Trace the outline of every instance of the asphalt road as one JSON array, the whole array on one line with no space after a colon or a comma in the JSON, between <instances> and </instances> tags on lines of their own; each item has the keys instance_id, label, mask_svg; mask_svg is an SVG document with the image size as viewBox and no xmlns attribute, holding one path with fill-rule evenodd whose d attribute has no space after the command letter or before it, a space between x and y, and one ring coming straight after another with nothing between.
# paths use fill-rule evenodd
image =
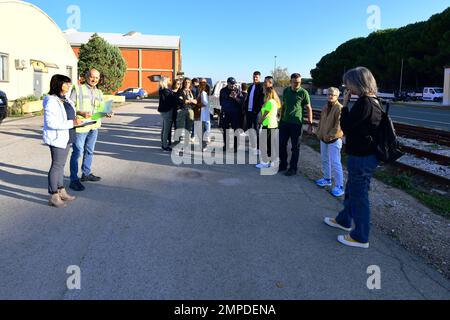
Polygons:
<instances>
[{"instance_id":1,"label":"asphalt road","mask_svg":"<svg viewBox=\"0 0 450 320\"><path fill-rule=\"evenodd\" d=\"M42 117L5 123L0 129L0 299L247 299L450 299L450 282L420 259L409 254L392 240L375 229L372 234L370 250L362 250L343 247L335 239L341 233L324 225L321 220L326 216L334 216L341 207L337 201L304 177L262 176L252 165L174 166L169 155L160 152L160 118L153 103L134 103L116 110L115 118L106 121L100 135L94 162L94 174L104 177L101 183L88 185L77 201L63 211L47 207L46 176L50 163L49 149L41 144L40 128ZM66 271L73 264L81 269L81 290L69 290L65 283L69 276ZM369 290L367 268L375 264L381 268L381 290Z\"/></svg>"},{"instance_id":2,"label":"asphalt road","mask_svg":"<svg viewBox=\"0 0 450 320\"><path fill-rule=\"evenodd\" d=\"M438 129L450 131L450 107L435 108L428 106L411 106L391 103L390 117L396 122ZM322 96L312 96L313 109L321 109L326 102L326 97Z\"/></svg>"}]
</instances>

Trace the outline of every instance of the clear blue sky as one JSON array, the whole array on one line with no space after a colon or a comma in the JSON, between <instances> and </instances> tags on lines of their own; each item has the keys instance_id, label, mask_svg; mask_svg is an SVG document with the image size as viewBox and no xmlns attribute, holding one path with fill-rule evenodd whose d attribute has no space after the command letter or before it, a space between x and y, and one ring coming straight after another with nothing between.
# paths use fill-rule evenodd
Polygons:
<instances>
[{"instance_id":1,"label":"clear blue sky","mask_svg":"<svg viewBox=\"0 0 450 320\"><path fill-rule=\"evenodd\" d=\"M90 0L69 0L47 1L30 1L48 13L63 30L67 29L66 22L69 16L66 12L69 5L78 5L81 10L81 27L79 31L122 33L137 31L146 34L169 35L180 35L182 40L183 69L188 76L211 76L214 81L234 76L239 80L250 81L253 70L259 70L267 76L274 67L274 56L278 56L277 66L287 67L290 73L299 72L306 78L322 56L332 51L340 44L354 37L366 36L374 30L368 30L367 21L370 15L366 12L370 5L377 5L381 10L381 29L402 27L407 24L427 20L431 15L444 11L450 4L450 0L434 0L430 1L416 0L347 0L343 1L323 0L306 1L302 0L251 0L245 1L236 0L220 1L136 0L120 1Z\"/></svg>"}]
</instances>

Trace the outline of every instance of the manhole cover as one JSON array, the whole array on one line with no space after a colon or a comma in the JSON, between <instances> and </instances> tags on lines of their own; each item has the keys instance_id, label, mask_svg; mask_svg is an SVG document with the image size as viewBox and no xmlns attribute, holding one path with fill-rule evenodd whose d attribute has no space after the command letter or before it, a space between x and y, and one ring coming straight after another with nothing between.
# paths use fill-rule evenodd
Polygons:
<instances>
[{"instance_id":1,"label":"manhole cover","mask_svg":"<svg viewBox=\"0 0 450 320\"><path fill-rule=\"evenodd\" d=\"M194 171L185 171L180 174L182 177L192 179L198 179L202 177L202 174L200 172Z\"/></svg>"}]
</instances>

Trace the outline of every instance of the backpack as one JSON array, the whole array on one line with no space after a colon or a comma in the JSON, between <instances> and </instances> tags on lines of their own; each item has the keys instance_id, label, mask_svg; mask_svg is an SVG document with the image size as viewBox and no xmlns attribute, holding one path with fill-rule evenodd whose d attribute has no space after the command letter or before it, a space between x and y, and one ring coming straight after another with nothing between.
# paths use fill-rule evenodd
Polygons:
<instances>
[{"instance_id":1,"label":"backpack","mask_svg":"<svg viewBox=\"0 0 450 320\"><path fill-rule=\"evenodd\" d=\"M377 128L375 140L376 146L376 154L377 158L380 162L387 163L393 163L403 156L404 154L400 149L400 144L397 138L393 122L389 116L390 103L387 103L386 110L385 112L379 103L377 104L382 112L382 117L378 128Z\"/></svg>"}]
</instances>

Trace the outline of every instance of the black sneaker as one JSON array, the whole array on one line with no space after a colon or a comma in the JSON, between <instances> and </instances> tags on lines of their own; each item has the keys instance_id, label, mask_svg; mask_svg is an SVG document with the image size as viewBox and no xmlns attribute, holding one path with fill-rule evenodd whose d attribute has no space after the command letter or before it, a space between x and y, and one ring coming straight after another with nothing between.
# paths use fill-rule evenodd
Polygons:
<instances>
[{"instance_id":1,"label":"black sneaker","mask_svg":"<svg viewBox=\"0 0 450 320\"><path fill-rule=\"evenodd\" d=\"M278 171L278 173L285 173L287 170L287 168L279 168Z\"/></svg>"},{"instance_id":2,"label":"black sneaker","mask_svg":"<svg viewBox=\"0 0 450 320\"><path fill-rule=\"evenodd\" d=\"M73 190L77 192L80 192L85 190L85 188L78 179L77 181L75 181L71 182L69 187L72 191Z\"/></svg>"},{"instance_id":3,"label":"black sneaker","mask_svg":"<svg viewBox=\"0 0 450 320\"><path fill-rule=\"evenodd\" d=\"M171 152L174 150L170 147L165 147L167 148L163 148L161 149L165 152Z\"/></svg>"},{"instance_id":4,"label":"black sneaker","mask_svg":"<svg viewBox=\"0 0 450 320\"><path fill-rule=\"evenodd\" d=\"M96 176L92 174L88 175L90 176L82 176L81 181L82 182L97 182L101 181L101 178Z\"/></svg>"},{"instance_id":5,"label":"black sneaker","mask_svg":"<svg viewBox=\"0 0 450 320\"><path fill-rule=\"evenodd\" d=\"M285 176L290 177L297 175L297 172L295 170L291 169L289 169L285 174Z\"/></svg>"}]
</instances>

